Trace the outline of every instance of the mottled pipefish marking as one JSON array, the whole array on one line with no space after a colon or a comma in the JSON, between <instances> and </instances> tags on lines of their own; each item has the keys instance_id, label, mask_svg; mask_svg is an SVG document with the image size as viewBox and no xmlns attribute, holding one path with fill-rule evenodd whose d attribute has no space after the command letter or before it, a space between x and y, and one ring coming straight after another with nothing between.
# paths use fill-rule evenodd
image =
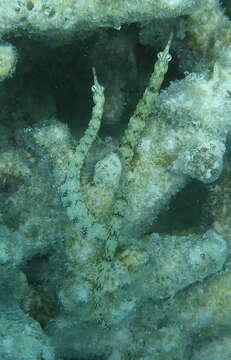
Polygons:
<instances>
[{"instance_id":1,"label":"mottled pipefish marking","mask_svg":"<svg viewBox=\"0 0 231 360\"><path fill-rule=\"evenodd\" d=\"M80 175L85 160L91 146L95 140L100 127L105 99L104 96L104 87L99 84L94 67L93 72L94 83L92 87L94 105L92 111L92 116L87 129L77 145L72 158L68 166L66 179L64 184L60 187L60 191L63 204L67 209L67 214L72 223L75 230L80 235L89 239L90 240L93 236L98 237L97 231L100 231L100 226L96 222L85 204L81 188Z\"/></svg>"},{"instance_id":2,"label":"mottled pipefish marking","mask_svg":"<svg viewBox=\"0 0 231 360\"><path fill-rule=\"evenodd\" d=\"M104 257L98 266L97 279L96 277L97 286L94 291L94 295L96 306L95 317L102 327L108 327L109 325L106 319L106 311L107 311L103 305L104 298L107 293L111 291L111 282L113 278L113 267L115 258L115 254L119 239L122 222L127 206L127 196L128 188L126 178L127 173L134 155L134 152L145 126L145 121L153 111L154 104L157 97L165 75L168 69L168 64L171 59L169 52L173 34L171 34L167 44L163 52L158 53L158 58L155 64L153 72L150 79L149 84L144 93L142 98L137 105L134 114L130 119L121 144L120 151L123 169L117 194L113 210L113 215L108 227L107 238L105 242L105 250Z\"/></svg>"},{"instance_id":3,"label":"mottled pipefish marking","mask_svg":"<svg viewBox=\"0 0 231 360\"><path fill-rule=\"evenodd\" d=\"M129 166L133 157L135 148L145 127L145 122L153 110L154 104L168 69L168 64L172 57L169 53L170 46L172 41L173 34L171 33L167 44L163 52L159 52L157 56L157 60L154 66L154 70L149 81L148 87L145 90L143 96L139 101L137 105L134 113L129 121L128 126L122 139L120 150L121 156L122 156L123 166Z\"/></svg>"},{"instance_id":4,"label":"mottled pipefish marking","mask_svg":"<svg viewBox=\"0 0 231 360\"><path fill-rule=\"evenodd\" d=\"M144 93L142 98L137 105L134 114L130 119L120 147L120 153L122 162L123 170L113 210L113 215L105 233L104 226L96 222L85 204L83 195L81 191L80 175L86 157L91 146L95 140L102 120L103 110L105 100L104 95L104 89L98 82L95 70L93 67L94 86L92 86L94 106L92 112L92 116L88 127L76 148L67 170L67 177L65 183L61 186L60 190L63 203L67 208L67 214L73 225L76 234L90 240L98 238L105 243L104 256L96 266L94 296L96 308L95 315L95 319L100 322L102 326L108 325L105 320L105 309L103 305L105 294L111 291L111 282L113 278L113 269L115 253L118 243L122 222L127 205L127 194L128 188L126 178L127 173L134 155L134 152L145 126L145 122L153 110L154 104L165 75L168 69L168 63L171 59L169 52L170 45L172 40L172 33L163 52L160 52L148 85Z\"/></svg>"},{"instance_id":5,"label":"mottled pipefish marking","mask_svg":"<svg viewBox=\"0 0 231 360\"><path fill-rule=\"evenodd\" d=\"M109 227L108 237L105 251L107 259L112 259L114 255L117 246L120 230L127 206L127 196L128 188L126 178L127 173L134 155L135 148L139 141L142 133L145 127L145 123L150 114L153 112L154 105L168 68L168 64L172 57L169 52L170 47L172 40L173 34L171 33L167 44L163 52L159 52L157 56L157 60L154 66L154 70L151 76L148 86L145 90L143 96L137 104L134 114L130 119L126 130L121 142L120 151L123 169L114 206L112 218Z\"/></svg>"}]
</instances>

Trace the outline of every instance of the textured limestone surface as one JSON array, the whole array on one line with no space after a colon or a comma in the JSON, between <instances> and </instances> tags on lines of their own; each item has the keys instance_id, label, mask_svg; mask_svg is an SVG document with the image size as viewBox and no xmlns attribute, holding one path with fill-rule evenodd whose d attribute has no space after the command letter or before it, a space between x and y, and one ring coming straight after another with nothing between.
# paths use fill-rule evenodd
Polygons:
<instances>
[{"instance_id":1,"label":"textured limestone surface","mask_svg":"<svg viewBox=\"0 0 231 360\"><path fill-rule=\"evenodd\" d=\"M49 0L45 1L41 0L1 0L0 15L1 22L0 31L3 33L11 31L25 30L31 34L41 33L45 32L54 37L61 36L66 34L70 35L76 32L95 30L101 27L107 27L118 28L125 23L148 20L154 17L168 17L189 14L198 6L202 5L202 0L144 0L141 7L139 1L129 0L118 0L114 1L110 0L62 0Z\"/></svg>"}]
</instances>

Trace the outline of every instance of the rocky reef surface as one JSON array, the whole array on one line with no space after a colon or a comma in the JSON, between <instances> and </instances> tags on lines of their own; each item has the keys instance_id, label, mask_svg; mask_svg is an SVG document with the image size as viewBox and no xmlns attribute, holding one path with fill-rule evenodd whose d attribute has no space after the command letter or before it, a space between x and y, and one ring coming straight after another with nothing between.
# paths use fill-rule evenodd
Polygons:
<instances>
[{"instance_id":1,"label":"rocky reef surface","mask_svg":"<svg viewBox=\"0 0 231 360\"><path fill-rule=\"evenodd\" d=\"M231 206L230 167L231 144L231 13L229 1L207 0L78 0L2 0L0 6L0 324L0 359L8 360L230 360L231 356Z\"/></svg>"}]
</instances>

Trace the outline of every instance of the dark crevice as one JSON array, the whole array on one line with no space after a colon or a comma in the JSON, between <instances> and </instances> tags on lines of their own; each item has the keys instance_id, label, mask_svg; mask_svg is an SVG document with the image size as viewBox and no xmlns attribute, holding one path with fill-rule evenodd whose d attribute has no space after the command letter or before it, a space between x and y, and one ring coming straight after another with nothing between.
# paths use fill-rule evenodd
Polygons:
<instances>
[{"instance_id":1,"label":"dark crevice","mask_svg":"<svg viewBox=\"0 0 231 360\"><path fill-rule=\"evenodd\" d=\"M162 211L153 225L153 231L161 233L176 234L185 234L197 232L201 232L205 231L210 227L212 220L204 215L204 205L207 199L208 193L206 185L196 180L191 180L184 189L177 193L172 199L170 203L166 209Z\"/></svg>"}]
</instances>

